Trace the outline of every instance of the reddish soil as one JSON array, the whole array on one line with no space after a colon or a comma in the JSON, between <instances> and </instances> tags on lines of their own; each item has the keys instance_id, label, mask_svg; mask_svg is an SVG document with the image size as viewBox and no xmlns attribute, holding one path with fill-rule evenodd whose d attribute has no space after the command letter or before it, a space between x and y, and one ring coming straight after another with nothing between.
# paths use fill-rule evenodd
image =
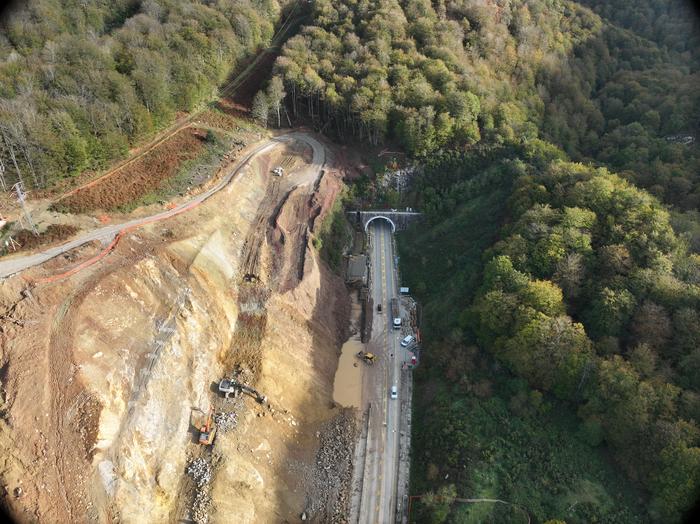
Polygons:
<instances>
[{"instance_id":1,"label":"reddish soil","mask_svg":"<svg viewBox=\"0 0 700 524\"><path fill-rule=\"evenodd\" d=\"M186 127L151 150L135 161L121 168L117 172L58 201L53 205L58 209L74 213L83 213L98 210L114 210L158 188L163 181L175 175L182 162L195 158L204 147L205 131L194 127Z\"/></svg>"},{"instance_id":2,"label":"reddish soil","mask_svg":"<svg viewBox=\"0 0 700 524\"><path fill-rule=\"evenodd\" d=\"M22 229L17 234L13 235L13 239L20 244L20 250L29 250L37 247L67 239L79 230L77 227L71 225L55 224L50 224L46 230L38 235L34 235L31 230Z\"/></svg>"},{"instance_id":3,"label":"reddish soil","mask_svg":"<svg viewBox=\"0 0 700 524\"><path fill-rule=\"evenodd\" d=\"M217 103L217 107L224 112L210 110L206 110L196 117L197 123L210 127L219 129L230 132L237 130L240 126L240 122L233 114L241 113L246 109L241 107L239 108L234 107L230 101L226 100L222 100Z\"/></svg>"}]
</instances>

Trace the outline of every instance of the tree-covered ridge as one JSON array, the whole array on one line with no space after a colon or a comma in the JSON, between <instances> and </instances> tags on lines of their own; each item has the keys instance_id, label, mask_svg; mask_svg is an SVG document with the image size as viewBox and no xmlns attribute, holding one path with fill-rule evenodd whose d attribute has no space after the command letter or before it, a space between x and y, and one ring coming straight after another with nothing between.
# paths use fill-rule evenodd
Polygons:
<instances>
[{"instance_id":1,"label":"tree-covered ridge","mask_svg":"<svg viewBox=\"0 0 700 524\"><path fill-rule=\"evenodd\" d=\"M440 148L474 143L482 139L498 141L532 137L537 134L536 121L543 108L535 87L536 72L542 63L561 61L575 44L584 41L600 29L600 20L589 11L569 2L470 2L432 2L425 0L356 0L340 3L324 0L314 3L314 24L288 42L277 64L277 72L283 77L295 107L301 102L310 115L331 122L337 133L345 136L352 134L376 144L390 137L397 140L412 154L423 155Z\"/></svg>"},{"instance_id":2,"label":"tree-covered ridge","mask_svg":"<svg viewBox=\"0 0 700 524\"><path fill-rule=\"evenodd\" d=\"M603 19L578 3L566 0L454 1L405 0L332 2L325 0L314 3L314 24L289 41L275 71L283 77L295 111L302 111L323 124L326 130L342 137L355 136L375 144L387 140L397 141L416 157L480 142L527 141L539 135L558 144L575 160L604 163L682 210L700 206L700 142L684 144L685 136L696 136L700 119L700 57L687 42L700 41L699 27L685 11L653 2L642 2L637 13L637 1L616 9L600 9L611 17ZM607 2L590 2L597 9Z\"/></svg>"},{"instance_id":3,"label":"tree-covered ridge","mask_svg":"<svg viewBox=\"0 0 700 524\"><path fill-rule=\"evenodd\" d=\"M544 136L562 146L571 157L577 160L600 162L620 172L668 203L683 209L694 209L700 205L700 149L697 141L693 144L683 143L686 136L697 137L700 105L700 55L674 53L619 27L606 25L600 35L578 47L567 61L566 67L557 66L542 72L541 92L546 108L541 128Z\"/></svg>"},{"instance_id":4,"label":"tree-covered ridge","mask_svg":"<svg viewBox=\"0 0 700 524\"><path fill-rule=\"evenodd\" d=\"M655 522L678 522L700 494L700 292L700 256L688 252L686 244L673 232L666 209L653 197L608 170L569 162L559 150L537 140L526 146L514 146L478 153L440 155L428 164L417 197L428 211L430 231L404 240L401 254L408 281L424 301L429 348L428 373L445 374L457 392L453 398L492 397L493 378L479 380L476 344L509 369L513 376L524 378L532 389L516 394L507 379L495 402L510 402L513 416L523 416L521 403L531 404L531 396L544 392L570 405L580 418L574 438L594 450L606 446L629 478L649 492L648 518ZM478 455L479 445L445 435L440 427L432 437L417 435L418 440L445 439L453 444L447 450L430 449L430 460L454 477L458 488L480 484L449 457ZM491 225L491 248L472 231L482 214ZM516 482L503 483L501 496L518 497ZM588 517L602 518L607 508L590 506ZM510 195L504 208L495 213L499 199L504 192ZM485 199L493 201L478 213L468 211ZM564 520L582 521L573 513ZM537 518L566 516L544 513ZM527 499L515 500L527 507ZM637 522L630 517L618 522Z\"/></svg>"},{"instance_id":5,"label":"tree-covered ridge","mask_svg":"<svg viewBox=\"0 0 700 524\"><path fill-rule=\"evenodd\" d=\"M100 168L124 154L141 137L170 123L178 111L188 111L214 97L216 89L239 60L270 40L280 9L278 0L219 0L203 3L168 0L133 0L86 2L75 0L32 0L6 13L1 22L0 39L0 153L9 181L16 180L20 172L27 185L46 187L58 178L75 174L87 168Z\"/></svg>"},{"instance_id":6,"label":"tree-covered ridge","mask_svg":"<svg viewBox=\"0 0 700 524\"><path fill-rule=\"evenodd\" d=\"M692 0L641 0L630 2L623 0L580 0L582 4L586 5L591 8L602 17L620 26L630 30L645 38L655 42L673 52L680 54L697 54L700 50L700 13Z\"/></svg>"},{"instance_id":7,"label":"tree-covered ridge","mask_svg":"<svg viewBox=\"0 0 700 524\"><path fill-rule=\"evenodd\" d=\"M559 161L551 164L544 173L532 172L519 178L509 206L513 219L502 231L504 239L494 245L484 272L483 284L472 310L475 339L536 388L580 405L581 427L593 445L604 439L614 448L618 460L632 478L639 481L652 492L651 514L674 521L693 504L700 488L700 381L700 256L688 255L670 227L668 214L651 196L604 170Z\"/></svg>"}]
</instances>

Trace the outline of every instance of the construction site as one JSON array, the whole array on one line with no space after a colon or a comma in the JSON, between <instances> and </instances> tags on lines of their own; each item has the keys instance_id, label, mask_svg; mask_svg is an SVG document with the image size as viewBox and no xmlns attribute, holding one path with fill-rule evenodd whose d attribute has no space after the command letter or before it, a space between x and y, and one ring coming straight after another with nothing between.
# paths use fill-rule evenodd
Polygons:
<instances>
[{"instance_id":1,"label":"construction site","mask_svg":"<svg viewBox=\"0 0 700 524\"><path fill-rule=\"evenodd\" d=\"M246 130L202 183L164 205L135 209L128 227L120 225L127 216L117 210L125 197L111 194L104 180L57 198L37 199L35 219L43 232L48 221L70 225L71 244L46 259L32 259L48 246L31 246L0 259L4 273L0 285L0 475L6 508L21 522L143 522L146 515L149 522L347 522L353 459L362 414L333 400L333 387L341 347L350 334L351 298L343 280L324 263L312 243L342 189L345 166L339 164L332 146L316 135L300 131L272 138ZM194 156L201 145L196 126L185 128ZM126 187L129 198L153 189ZM354 360L372 365L375 355L362 354ZM90 238L82 233L102 224L107 224ZM118 172L111 176L115 187L124 187ZM121 169L142 169L137 161ZM68 206L83 214L62 214Z\"/></svg>"}]
</instances>

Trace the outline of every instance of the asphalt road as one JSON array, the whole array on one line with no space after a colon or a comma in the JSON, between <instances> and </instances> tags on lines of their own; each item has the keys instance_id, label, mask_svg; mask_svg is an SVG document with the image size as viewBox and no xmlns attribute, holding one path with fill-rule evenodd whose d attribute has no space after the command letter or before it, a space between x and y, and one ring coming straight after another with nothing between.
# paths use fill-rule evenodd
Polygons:
<instances>
[{"instance_id":1,"label":"asphalt road","mask_svg":"<svg viewBox=\"0 0 700 524\"><path fill-rule=\"evenodd\" d=\"M399 411L403 398L400 369L403 362L408 360L408 352L400 347L401 331L392 329L391 299L399 296L395 269L391 227L385 220L375 220L370 225L372 276L372 292L375 308L371 346L378 355L378 365L365 375L369 377L365 389L372 407L359 520L360 524L389 524L395 521L397 497L397 474L399 455ZM392 384L398 387L398 399L390 399L390 391ZM383 313L376 313L377 304L382 304Z\"/></svg>"},{"instance_id":2,"label":"asphalt road","mask_svg":"<svg viewBox=\"0 0 700 524\"><path fill-rule=\"evenodd\" d=\"M311 146L313 150L312 164L307 171L317 176L325 162L325 148L317 141L307 134L298 131L279 136L264 142L256 147L232 167L220 182L216 186L173 208L153 215L136 219L119 224L109 225L83 234L74 239L55 247L30 255L9 257L0 261L0 278L5 278L29 268L40 264L89 242L98 240L105 244L109 243L122 231L169 218L184 212L208 199L228 185L233 178L256 156L263 153L285 141L300 140Z\"/></svg>"}]
</instances>

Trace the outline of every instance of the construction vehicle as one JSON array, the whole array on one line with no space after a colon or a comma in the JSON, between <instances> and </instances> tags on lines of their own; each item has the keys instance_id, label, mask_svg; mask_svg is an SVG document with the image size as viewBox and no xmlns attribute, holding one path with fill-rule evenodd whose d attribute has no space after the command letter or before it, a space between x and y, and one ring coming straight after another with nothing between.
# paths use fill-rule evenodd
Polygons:
<instances>
[{"instance_id":1,"label":"construction vehicle","mask_svg":"<svg viewBox=\"0 0 700 524\"><path fill-rule=\"evenodd\" d=\"M355 355L369 365L372 365L374 362L376 357L374 354L362 351L360 351Z\"/></svg>"},{"instance_id":2,"label":"construction vehicle","mask_svg":"<svg viewBox=\"0 0 700 524\"><path fill-rule=\"evenodd\" d=\"M391 310L393 321L393 329L400 329L402 324L399 307L398 298L391 298Z\"/></svg>"},{"instance_id":3,"label":"construction vehicle","mask_svg":"<svg viewBox=\"0 0 700 524\"><path fill-rule=\"evenodd\" d=\"M284 172L283 168L280 166L278 166L273 169L272 170L273 175L278 176L283 176Z\"/></svg>"},{"instance_id":4,"label":"construction vehicle","mask_svg":"<svg viewBox=\"0 0 700 524\"><path fill-rule=\"evenodd\" d=\"M200 428L200 433L198 441L200 445L204 445L207 446L212 444L216 433L216 427L213 421L213 406L211 406L207 416L206 421Z\"/></svg>"},{"instance_id":5,"label":"construction vehicle","mask_svg":"<svg viewBox=\"0 0 700 524\"><path fill-rule=\"evenodd\" d=\"M230 378L225 378L220 381L218 387L219 392L223 393L227 400L231 394L235 397L244 392L249 394L255 398L257 402L263 405L267 403L267 397L251 387L237 380L238 373L234 372Z\"/></svg>"}]
</instances>

